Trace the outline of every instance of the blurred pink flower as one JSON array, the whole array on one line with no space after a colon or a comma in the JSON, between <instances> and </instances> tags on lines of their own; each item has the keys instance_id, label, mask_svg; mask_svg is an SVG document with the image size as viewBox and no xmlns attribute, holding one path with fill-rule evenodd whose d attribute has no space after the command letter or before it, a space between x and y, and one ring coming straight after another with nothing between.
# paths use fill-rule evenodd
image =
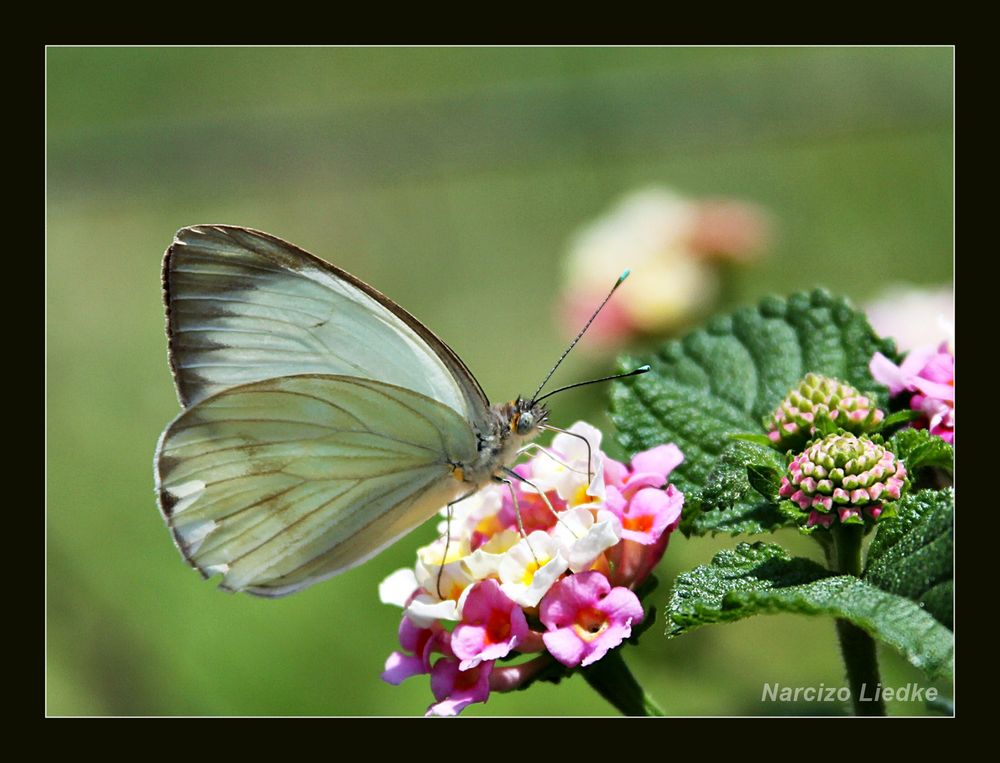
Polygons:
<instances>
[{"instance_id":1,"label":"blurred pink flower","mask_svg":"<svg viewBox=\"0 0 1000 763\"><path fill-rule=\"evenodd\" d=\"M772 226L769 216L762 208L745 202L727 199L706 199L696 203L695 220L690 240L693 251L703 256L734 261L750 261L759 257L772 239Z\"/></svg>"},{"instance_id":2,"label":"blurred pink flower","mask_svg":"<svg viewBox=\"0 0 1000 763\"><path fill-rule=\"evenodd\" d=\"M575 335L625 268L633 270L627 293L609 303L591 326L587 347L594 349L613 344L635 334L663 333L671 331L712 306L719 288L718 260L747 262L761 255L770 239L770 221L762 209L740 201L725 199L700 200L688 198L664 188L652 187L627 195L612 210L580 230L574 238L565 263L565 279L558 317L568 335Z\"/></svg>"}]
</instances>

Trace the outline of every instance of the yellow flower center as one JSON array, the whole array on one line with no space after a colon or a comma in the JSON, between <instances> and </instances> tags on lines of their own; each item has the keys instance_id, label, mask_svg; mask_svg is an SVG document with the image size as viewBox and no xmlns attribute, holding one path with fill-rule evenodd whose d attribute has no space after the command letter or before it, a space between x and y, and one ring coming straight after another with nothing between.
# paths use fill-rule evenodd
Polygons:
<instances>
[{"instance_id":1,"label":"yellow flower center","mask_svg":"<svg viewBox=\"0 0 1000 763\"><path fill-rule=\"evenodd\" d=\"M587 492L589 485L580 485L570 500L570 505L576 506L592 502L592 497Z\"/></svg>"},{"instance_id":2,"label":"yellow flower center","mask_svg":"<svg viewBox=\"0 0 1000 763\"><path fill-rule=\"evenodd\" d=\"M522 583L527 586L530 586L537 571L551 560L547 557L542 557L528 563L525 567L524 573L522 577Z\"/></svg>"}]
</instances>

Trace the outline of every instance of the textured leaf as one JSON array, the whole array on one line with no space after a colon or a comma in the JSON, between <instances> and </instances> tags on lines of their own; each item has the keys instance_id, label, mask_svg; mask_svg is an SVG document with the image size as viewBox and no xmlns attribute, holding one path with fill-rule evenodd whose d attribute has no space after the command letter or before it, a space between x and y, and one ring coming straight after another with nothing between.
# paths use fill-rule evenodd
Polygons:
<instances>
[{"instance_id":1,"label":"textured leaf","mask_svg":"<svg viewBox=\"0 0 1000 763\"><path fill-rule=\"evenodd\" d=\"M734 534L761 534L795 522L780 513L775 503L781 474L785 471L785 458L773 449L759 446L751 442L739 440L730 443L716 461L696 501L692 501L681 526L685 534L727 533Z\"/></svg>"},{"instance_id":2,"label":"textured leaf","mask_svg":"<svg viewBox=\"0 0 1000 763\"><path fill-rule=\"evenodd\" d=\"M879 431L887 431L899 425L911 422L920 419L924 414L920 411L906 408L887 415L879 427Z\"/></svg>"},{"instance_id":3,"label":"textured leaf","mask_svg":"<svg viewBox=\"0 0 1000 763\"><path fill-rule=\"evenodd\" d=\"M940 491L928 490L905 496L896 505L896 514L879 523L877 535L870 548L863 579L886 591L907 597L919 603L941 622L951 628L953 617L952 597L953 553L953 491L949 489Z\"/></svg>"},{"instance_id":4,"label":"textured leaf","mask_svg":"<svg viewBox=\"0 0 1000 763\"><path fill-rule=\"evenodd\" d=\"M685 461L670 476L694 507L718 508L700 495L733 434L764 434L762 421L808 371L836 377L872 395L883 406L887 399L887 390L872 379L867 366L876 350L896 358L893 342L876 337L863 314L821 289L784 298L771 297L754 307L713 319L706 327L676 341L667 342L654 356L621 359L623 369L649 363L653 372L613 387L611 411L623 447L631 454L663 443L675 442L685 454ZM748 490L745 473L733 490L743 498L726 506L729 518L713 517L687 527L690 532L743 531L743 523L759 509L760 494ZM765 524L754 519L748 526L761 533Z\"/></svg>"},{"instance_id":5,"label":"textured leaf","mask_svg":"<svg viewBox=\"0 0 1000 763\"><path fill-rule=\"evenodd\" d=\"M954 448L938 436L930 434L928 430L908 428L899 431L890 439L887 445L904 463L911 476L919 469L930 467L935 467L953 471L954 463Z\"/></svg>"},{"instance_id":6,"label":"textured leaf","mask_svg":"<svg viewBox=\"0 0 1000 763\"><path fill-rule=\"evenodd\" d=\"M954 502L954 494L952 489L945 490L925 490L904 495L902 499L894 504L894 514L879 521L877 526L878 530L868 549L867 566L869 567L890 548L896 544L927 515L945 506L953 510Z\"/></svg>"},{"instance_id":7,"label":"textured leaf","mask_svg":"<svg viewBox=\"0 0 1000 763\"><path fill-rule=\"evenodd\" d=\"M933 676L952 673L953 640L952 633L913 601L877 588L853 576L837 575L810 560L790 557L784 549L772 544L739 544L735 549L717 554L710 565L701 566L679 576L666 610L667 635L672 637L706 624L739 620L753 615L786 612L810 615L827 615L848 620L898 650L913 664Z\"/></svg>"},{"instance_id":8,"label":"textured leaf","mask_svg":"<svg viewBox=\"0 0 1000 763\"><path fill-rule=\"evenodd\" d=\"M918 602L925 609L938 619L944 625L953 630L953 602L954 598L953 587L953 580L947 580L927 590L921 597Z\"/></svg>"}]
</instances>

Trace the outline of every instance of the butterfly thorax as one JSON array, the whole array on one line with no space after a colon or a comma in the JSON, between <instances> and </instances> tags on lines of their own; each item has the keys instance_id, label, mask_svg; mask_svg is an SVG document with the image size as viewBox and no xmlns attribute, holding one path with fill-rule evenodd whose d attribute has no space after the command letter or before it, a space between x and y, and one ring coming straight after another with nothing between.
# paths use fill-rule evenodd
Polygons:
<instances>
[{"instance_id":1,"label":"butterfly thorax","mask_svg":"<svg viewBox=\"0 0 1000 763\"><path fill-rule=\"evenodd\" d=\"M535 438L548 417L548 410L542 405L519 398L513 401L495 405L490 408L490 417L484 431L477 430L477 456L472 462L459 465L461 475L455 475L463 481L481 485L488 481L504 467L513 463L521 447Z\"/></svg>"}]
</instances>

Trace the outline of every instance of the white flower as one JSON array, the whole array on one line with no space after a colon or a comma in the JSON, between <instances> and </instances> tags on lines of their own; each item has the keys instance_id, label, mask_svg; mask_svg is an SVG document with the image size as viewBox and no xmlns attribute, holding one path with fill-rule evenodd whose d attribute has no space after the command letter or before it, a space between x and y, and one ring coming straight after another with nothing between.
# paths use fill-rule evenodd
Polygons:
<instances>
[{"instance_id":1,"label":"white flower","mask_svg":"<svg viewBox=\"0 0 1000 763\"><path fill-rule=\"evenodd\" d=\"M414 571L410 568L403 568L395 571L385 578L379 585L378 589L380 602L401 607L405 607L410 597L419 587Z\"/></svg>"},{"instance_id":2,"label":"white flower","mask_svg":"<svg viewBox=\"0 0 1000 763\"><path fill-rule=\"evenodd\" d=\"M498 571L502 590L508 597L523 607L536 607L548 590L568 568L569 564L562 554L557 541L543 531L536 531L520 541L505 554Z\"/></svg>"},{"instance_id":3,"label":"white flower","mask_svg":"<svg viewBox=\"0 0 1000 763\"><path fill-rule=\"evenodd\" d=\"M568 562L570 571L577 572L589 569L598 556L621 540L621 525L613 515L596 523L590 509L583 506L560 513L560 520L551 531L551 535L559 544L562 552Z\"/></svg>"},{"instance_id":4,"label":"white flower","mask_svg":"<svg viewBox=\"0 0 1000 763\"><path fill-rule=\"evenodd\" d=\"M591 498L603 502L605 497L603 473L603 462L600 457L601 431L583 422L577 422L568 431L574 434L559 433L554 437L550 449L540 449L541 456L533 461L532 481L544 491L555 490L560 497L572 505L589 502ZM591 478L588 485L588 474Z\"/></svg>"},{"instance_id":5,"label":"white flower","mask_svg":"<svg viewBox=\"0 0 1000 763\"><path fill-rule=\"evenodd\" d=\"M480 523L493 517L501 510L502 502L499 486L493 485L488 485L466 499L452 505L452 518L450 524L450 533L452 538L470 538ZM449 522L446 520L439 523L437 528L442 537L449 528ZM448 510L445 506L439 513L442 517L447 517Z\"/></svg>"},{"instance_id":6,"label":"white flower","mask_svg":"<svg viewBox=\"0 0 1000 763\"><path fill-rule=\"evenodd\" d=\"M415 578L422 591L405 610L405 614L415 623L423 627L435 619L458 620L461 616L461 605L468 590L476 580L468 571L461 556L443 564L439 556L426 552L434 546L443 545L441 541L418 550L418 559L415 569Z\"/></svg>"},{"instance_id":7,"label":"white flower","mask_svg":"<svg viewBox=\"0 0 1000 763\"><path fill-rule=\"evenodd\" d=\"M521 540L521 536L514 530L503 530L492 537L482 546L464 558L462 562L470 576L477 580L481 580L491 577L499 577L499 571L500 565L508 550L514 546Z\"/></svg>"},{"instance_id":8,"label":"white flower","mask_svg":"<svg viewBox=\"0 0 1000 763\"><path fill-rule=\"evenodd\" d=\"M461 605L464 601L465 591L463 591L463 595L457 602L449 599L439 600L427 594L420 594L414 600L404 611L405 616L411 620L415 625L421 628L426 628L438 620L457 621L461 619Z\"/></svg>"}]
</instances>

